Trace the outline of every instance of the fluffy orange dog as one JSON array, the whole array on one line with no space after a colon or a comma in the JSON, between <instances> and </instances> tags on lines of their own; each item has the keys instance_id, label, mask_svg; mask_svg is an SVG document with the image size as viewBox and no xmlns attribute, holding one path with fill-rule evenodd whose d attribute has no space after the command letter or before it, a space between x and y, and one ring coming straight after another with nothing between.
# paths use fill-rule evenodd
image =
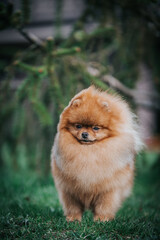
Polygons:
<instances>
[{"instance_id":1,"label":"fluffy orange dog","mask_svg":"<svg viewBox=\"0 0 160 240\"><path fill-rule=\"evenodd\" d=\"M105 92L101 92L91 86L75 96L61 114L57 133L52 151L52 172L61 203L62 203L65 215L68 221L81 220L84 209L91 209L94 215L94 220L108 221L114 218L115 214L120 207L124 199L130 194L133 183L134 173L134 159L136 154L140 149L142 145L136 129L136 125L134 117L126 103L118 96L111 95Z\"/></svg>"}]
</instances>

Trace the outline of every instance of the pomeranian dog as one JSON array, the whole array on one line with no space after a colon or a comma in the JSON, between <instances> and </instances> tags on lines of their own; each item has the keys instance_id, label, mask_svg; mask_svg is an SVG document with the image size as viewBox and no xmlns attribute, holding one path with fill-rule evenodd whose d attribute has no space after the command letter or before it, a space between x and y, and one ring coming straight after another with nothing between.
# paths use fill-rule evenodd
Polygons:
<instances>
[{"instance_id":1,"label":"pomeranian dog","mask_svg":"<svg viewBox=\"0 0 160 240\"><path fill-rule=\"evenodd\" d=\"M85 209L90 209L94 215L94 220L107 221L112 220L120 207L124 199L129 196L132 188L134 175L134 162L136 153L141 149L142 145L140 138L138 134L137 125L134 119L134 115L130 110L126 102L118 96L97 90L94 86L92 86L82 91L73 98L61 114L58 126L58 131L54 143L51 156L52 160L51 164L53 177L67 221L72 221L76 220L81 221L82 215Z\"/></svg>"}]
</instances>

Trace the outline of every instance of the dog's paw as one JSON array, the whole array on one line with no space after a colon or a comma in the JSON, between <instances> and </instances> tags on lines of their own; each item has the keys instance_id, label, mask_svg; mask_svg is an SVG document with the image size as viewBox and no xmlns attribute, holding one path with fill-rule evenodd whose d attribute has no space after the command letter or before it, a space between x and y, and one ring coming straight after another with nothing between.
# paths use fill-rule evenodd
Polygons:
<instances>
[{"instance_id":1,"label":"dog's paw","mask_svg":"<svg viewBox=\"0 0 160 240\"><path fill-rule=\"evenodd\" d=\"M98 214L94 216L94 221L99 221L106 222L107 220L107 222L114 219L114 216L112 215L106 214L108 215L98 215Z\"/></svg>"},{"instance_id":2,"label":"dog's paw","mask_svg":"<svg viewBox=\"0 0 160 240\"><path fill-rule=\"evenodd\" d=\"M78 221L81 222L82 216L77 214L78 215L70 215L66 216L67 223L68 222Z\"/></svg>"}]
</instances>

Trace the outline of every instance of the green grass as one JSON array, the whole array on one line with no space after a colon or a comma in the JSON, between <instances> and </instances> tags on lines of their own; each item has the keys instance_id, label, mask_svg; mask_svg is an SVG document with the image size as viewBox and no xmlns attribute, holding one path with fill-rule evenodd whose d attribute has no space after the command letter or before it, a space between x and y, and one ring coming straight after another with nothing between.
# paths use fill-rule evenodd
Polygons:
<instances>
[{"instance_id":1,"label":"green grass","mask_svg":"<svg viewBox=\"0 0 160 240\"><path fill-rule=\"evenodd\" d=\"M160 217L159 170L160 170L159 166L152 165L154 166L143 166L138 169L133 193L130 198L126 200L116 217L113 221L104 223L100 222L94 223L90 212L86 212L81 223L74 222L72 223L67 223L63 215L62 209L59 203L57 193L51 176L41 178L32 172L23 172L15 173L7 171L0 171L0 239L82 239L92 240L115 239L160 239Z\"/></svg>"}]
</instances>

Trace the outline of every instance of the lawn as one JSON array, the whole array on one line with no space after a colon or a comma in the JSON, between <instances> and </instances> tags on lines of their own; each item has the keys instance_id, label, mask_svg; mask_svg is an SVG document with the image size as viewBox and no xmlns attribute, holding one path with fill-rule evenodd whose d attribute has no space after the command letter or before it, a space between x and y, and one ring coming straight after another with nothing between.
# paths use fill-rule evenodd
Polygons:
<instances>
[{"instance_id":1,"label":"lawn","mask_svg":"<svg viewBox=\"0 0 160 240\"><path fill-rule=\"evenodd\" d=\"M57 194L51 175L47 177L40 177L32 171L20 172L11 172L8 170L4 170L0 172L0 239L83 239L93 240L110 239L160 239L160 189L159 176L160 164L155 163L149 164L142 157L137 161L139 161L136 172L135 183L133 193L130 198L126 200L116 217L113 221L104 223L100 222L93 222L92 215L90 212L86 212L81 223L74 222L72 223L67 223L63 215L62 209L59 203Z\"/></svg>"}]
</instances>

